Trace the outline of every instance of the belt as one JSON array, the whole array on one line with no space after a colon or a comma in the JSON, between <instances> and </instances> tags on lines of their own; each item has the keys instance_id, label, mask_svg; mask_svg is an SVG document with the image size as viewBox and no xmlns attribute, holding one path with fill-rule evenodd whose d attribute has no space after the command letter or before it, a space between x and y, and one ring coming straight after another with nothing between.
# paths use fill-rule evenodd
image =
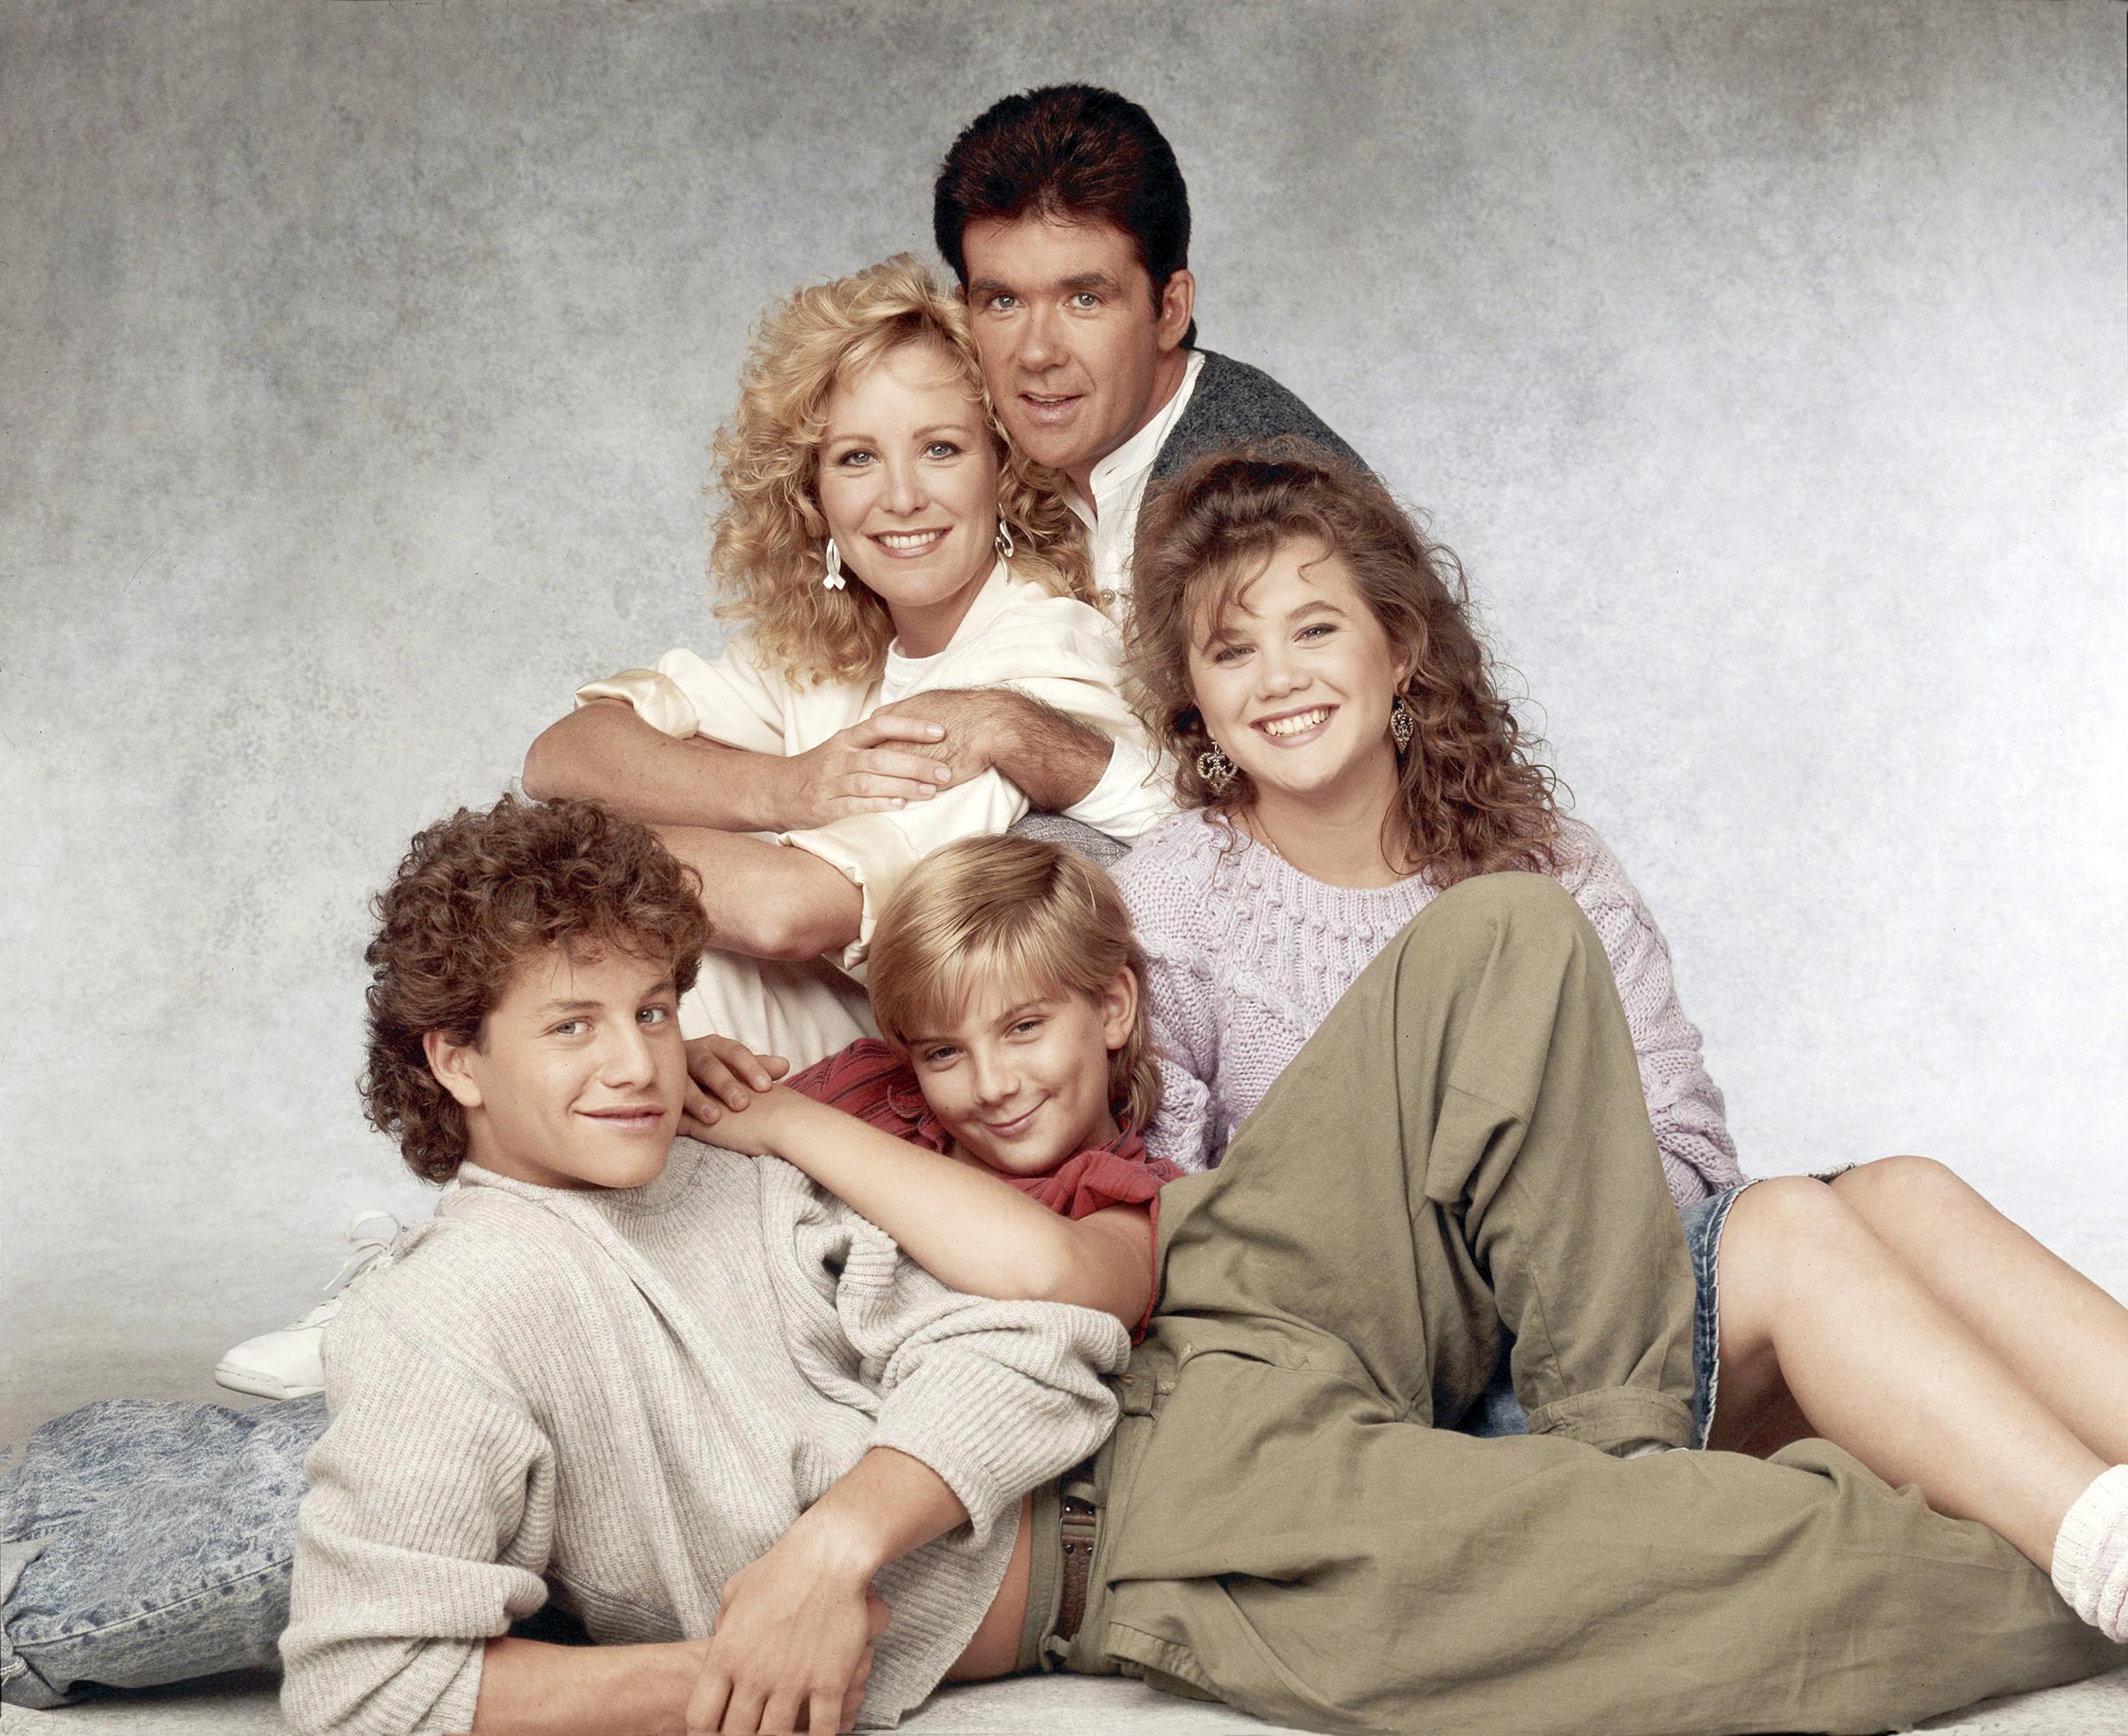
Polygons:
<instances>
[{"instance_id":1,"label":"belt","mask_svg":"<svg viewBox=\"0 0 2128 1736\"><path fill-rule=\"evenodd\" d=\"M1060 1658L1078 1632L1085 1613L1091 1563L1099 1532L1099 1510L1094 1502L1093 1461L1090 1458L1064 1475L1060 1489L1060 1528L1062 1554L1060 1606L1048 1646L1052 1655Z\"/></svg>"}]
</instances>

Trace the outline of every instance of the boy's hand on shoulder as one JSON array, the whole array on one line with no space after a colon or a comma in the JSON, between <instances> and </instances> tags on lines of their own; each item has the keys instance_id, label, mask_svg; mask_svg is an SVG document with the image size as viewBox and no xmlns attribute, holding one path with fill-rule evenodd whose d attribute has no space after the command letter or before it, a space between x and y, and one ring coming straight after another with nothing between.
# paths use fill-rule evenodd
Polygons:
<instances>
[{"instance_id":1,"label":"boy's hand on shoulder","mask_svg":"<svg viewBox=\"0 0 2128 1736\"><path fill-rule=\"evenodd\" d=\"M779 1085L752 1096L746 1108L722 1107L714 1122L695 1130L684 1120L681 1131L718 1147L754 1156L787 1156L787 1133L794 1114L810 1105L811 1100Z\"/></svg>"},{"instance_id":2,"label":"boy's hand on shoulder","mask_svg":"<svg viewBox=\"0 0 2128 1736\"><path fill-rule=\"evenodd\" d=\"M734 1039L712 1034L685 1044L690 1076L679 1132L684 1136L739 1150L719 1126L732 1114L747 1110L790 1070L787 1060L777 1055L758 1055Z\"/></svg>"}]
</instances>

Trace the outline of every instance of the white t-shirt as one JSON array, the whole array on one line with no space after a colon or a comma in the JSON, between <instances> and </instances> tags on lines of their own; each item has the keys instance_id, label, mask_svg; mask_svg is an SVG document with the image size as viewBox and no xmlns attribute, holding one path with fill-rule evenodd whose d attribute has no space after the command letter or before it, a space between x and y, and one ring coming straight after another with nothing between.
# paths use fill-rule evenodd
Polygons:
<instances>
[{"instance_id":1,"label":"white t-shirt","mask_svg":"<svg viewBox=\"0 0 2128 1736\"><path fill-rule=\"evenodd\" d=\"M649 669L630 669L577 689L577 704L604 698L625 700L646 723L677 739L697 735L743 750L786 755L806 752L888 702L921 692L1007 686L1039 700L1099 731L1115 743L1107 767L1093 791L1065 813L1118 840L1132 841L1174 811L1173 786L1121 693L1122 649L1118 629L1099 610L1013 576L1003 560L997 564L945 648L931 657L909 658L890 646L882 673L870 680L797 684L758 662L744 633L713 661L676 647ZM1029 810L1027 796L1000 773L990 770L923 802L780 835L778 841L810 851L841 869L864 893L860 934L832 960L858 980L879 911L911 868L931 850L958 837L1003 833Z\"/></svg>"}]
</instances>

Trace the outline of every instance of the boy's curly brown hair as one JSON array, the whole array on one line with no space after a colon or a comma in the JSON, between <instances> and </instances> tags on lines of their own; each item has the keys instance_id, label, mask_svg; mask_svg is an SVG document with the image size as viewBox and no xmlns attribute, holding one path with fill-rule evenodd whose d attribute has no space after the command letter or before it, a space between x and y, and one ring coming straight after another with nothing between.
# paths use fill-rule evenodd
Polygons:
<instances>
[{"instance_id":1,"label":"boy's curly brown hair","mask_svg":"<svg viewBox=\"0 0 2128 1736\"><path fill-rule=\"evenodd\" d=\"M556 945L594 957L611 948L672 965L677 992L692 988L710 933L696 874L672 856L648 828L587 801L529 802L505 795L487 811L461 810L417 834L393 880L373 902L379 927L364 955L370 967L367 1064L360 1086L370 1122L398 1143L409 1169L426 1181L448 1182L469 1153L464 1111L431 1074L423 1048L424 1033L438 1029L454 1043L473 1044L525 957Z\"/></svg>"}]
</instances>

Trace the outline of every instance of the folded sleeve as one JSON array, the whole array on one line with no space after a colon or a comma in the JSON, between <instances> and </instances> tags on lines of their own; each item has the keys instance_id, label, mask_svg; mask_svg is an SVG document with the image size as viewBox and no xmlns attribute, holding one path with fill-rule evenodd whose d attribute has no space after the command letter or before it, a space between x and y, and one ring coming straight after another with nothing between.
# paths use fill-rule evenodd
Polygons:
<instances>
[{"instance_id":1,"label":"folded sleeve","mask_svg":"<svg viewBox=\"0 0 2128 1736\"><path fill-rule=\"evenodd\" d=\"M849 817L818 827L783 834L781 841L822 858L844 874L861 892L862 905L858 936L829 958L849 976L862 983L871 941L879 916L911 869L931 851L958 838L1003 833L1029 810L1024 794L993 770L926 800L898 809Z\"/></svg>"},{"instance_id":2,"label":"folded sleeve","mask_svg":"<svg viewBox=\"0 0 2128 1736\"><path fill-rule=\"evenodd\" d=\"M1134 843L1155 825L1175 812L1173 768L1138 739L1126 735L1115 738L1110 758L1099 781L1088 795L1064 810L1066 816L1126 843Z\"/></svg>"},{"instance_id":3,"label":"folded sleeve","mask_svg":"<svg viewBox=\"0 0 2128 1736\"><path fill-rule=\"evenodd\" d=\"M1103 1442L1115 1422L1117 1405L1099 1375L1122 1371L1130 1346L1123 1327L1107 1314L1061 1303L987 1301L951 1292L904 1256L881 1232L860 1223L843 1262L837 1284L836 1308L844 1333L862 1358L862 1376L879 1394L874 1427L866 1447L892 1447L925 1463L946 1482L968 1512L978 1544L1025 1493L1084 1459Z\"/></svg>"},{"instance_id":4,"label":"folded sleeve","mask_svg":"<svg viewBox=\"0 0 2128 1736\"><path fill-rule=\"evenodd\" d=\"M308 1490L300 1509L290 1621L282 1638L284 1718L293 1732L459 1732L472 1727L486 1644L546 1601L542 1576L552 1539L552 1459L546 1441L520 1406L402 1334L355 1296L332 1328L326 1366L331 1425L306 1461Z\"/></svg>"},{"instance_id":5,"label":"folded sleeve","mask_svg":"<svg viewBox=\"0 0 2128 1736\"><path fill-rule=\"evenodd\" d=\"M667 652L652 669L629 669L577 688L575 697L579 707L599 699L617 700L630 705L644 722L676 739L700 736L746 751L780 755L786 751L783 683L762 666L743 635L712 661L681 647Z\"/></svg>"}]
</instances>

